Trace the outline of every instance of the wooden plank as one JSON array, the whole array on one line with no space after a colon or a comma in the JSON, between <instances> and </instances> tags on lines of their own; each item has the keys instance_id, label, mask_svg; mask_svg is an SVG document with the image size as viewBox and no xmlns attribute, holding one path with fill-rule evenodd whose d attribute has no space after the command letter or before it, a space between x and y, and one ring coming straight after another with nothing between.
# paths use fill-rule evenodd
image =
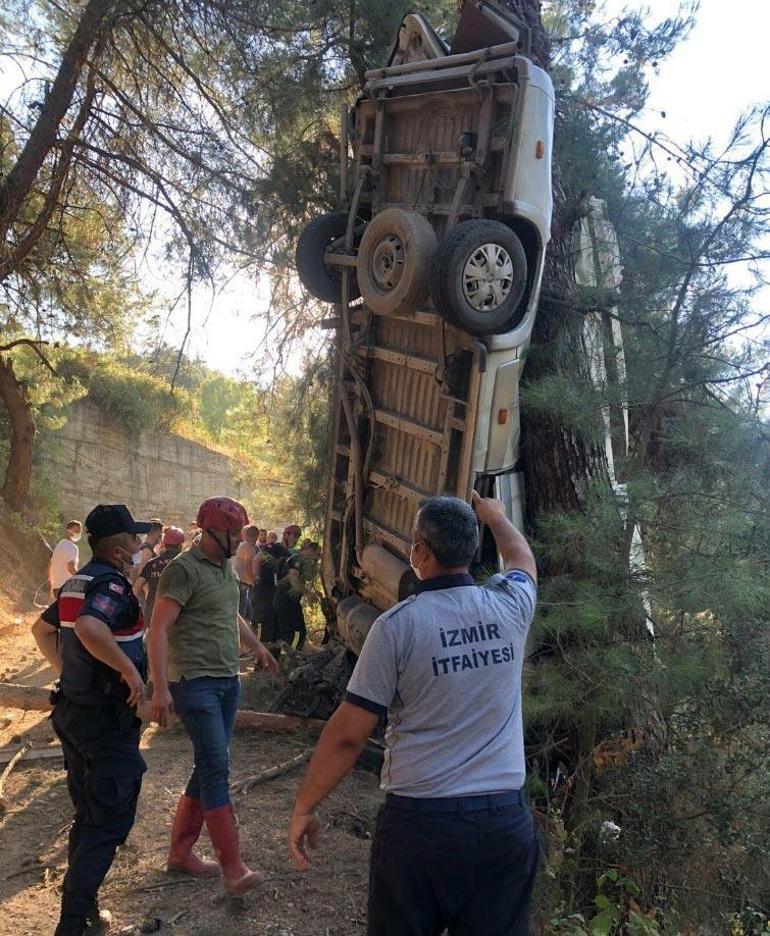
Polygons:
<instances>
[{"instance_id":1,"label":"wooden plank","mask_svg":"<svg viewBox=\"0 0 770 936\"><path fill-rule=\"evenodd\" d=\"M381 541L388 544L395 550L398 555L402 555L408 553L412 538L370 519L364 521L364 527L367 533L376 541Z\"/></svg>"},{"instance_id":2,"label":"wooden plank","mask_svg":"<svg viewBox=\"0 0 770 936\"><path fill-rule=\"evenodd\" d=\"M439 447L443 445L444 439L443 433L430 428L422 423L407 418L386 410L375 409L374 413L377 422L419 438Z\"/></svg>"},{"instance_id":3,"label":"wooden plank","mask_svg":"<svg viewBox=\"0 0 770 936\"><path fill-rule=\"evenodd\" d=\"M518 42L509 42L469 52L443 56L438 58L372 69L365 72L365 77L367 81L374 79L432 70L439 70L504 56L516 55L519 50Z\"/></svg>"},{"instance_id":4,"label":"wooden plank","mask_svg":"<svg viewBox=\"0 0 770 936\"><path fill-rule=\"evenodd\" d=\"M421 489L416 486L407 483L402 480L372 468L369 473L370 480L374 486L386 490L395 492L399 496L412 500L419 503L431 496L431 492Z\"/></svg>"},{"instance_id":5,"label":"wooden plank","mask_svg":"<svg viewBox=\"0 0 770 936\"><path fill-rule=\"evenodd\" d=\"M374 79L367 83L366 91L387 90L433 83L438 83L466 78L473 81L479 76L510 70L514 67L514 60L512 56L495 60L444 69L437 71L428 71L417 73L413 75L402 75L381 79Z\"/></svg>"},{"instance_id":6,"label":"wooden plank","mask_svg":"<svg viewBox=\"0 0 770 936\"><path fill-rule=\"evenodd\" d=\"M370 358L399 366L405 367L411 370L433 376L436 372L437 362L431 359L395 351L377 346L369 346L366 350L366 356Z\"/></svg>"}]
</instances>

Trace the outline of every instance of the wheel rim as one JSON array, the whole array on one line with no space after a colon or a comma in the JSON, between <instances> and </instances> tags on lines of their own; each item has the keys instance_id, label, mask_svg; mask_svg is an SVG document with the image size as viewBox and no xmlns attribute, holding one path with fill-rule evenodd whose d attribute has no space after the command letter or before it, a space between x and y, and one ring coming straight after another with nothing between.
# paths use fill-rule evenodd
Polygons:
<instances>
[{"instance_id":1,"label":"wheel rim","mask_svg":"<svg viewBox=\"0 0 770 936\"><path fill-rule=\"evenodd\" d=\"M463 269L463 293L470 306L477 311L488 312L496 310L510 295L513 285L513 263L507 250L497 243L485 243L476 248L468 258Z\"/></svg>"},{"instance_id":2,"label":"wheel rim","mask_svg":"<svg viewBox=\"0 0 770 936\"><path fill-rule=\"evenodd\" d=\"M400 239L395 234L389 234L378 243L372 254L370 265L372 277L378 288L384 291L391 291L397 286L401 279L404 267L404 248Z\"/></svg>"}]
</instances>

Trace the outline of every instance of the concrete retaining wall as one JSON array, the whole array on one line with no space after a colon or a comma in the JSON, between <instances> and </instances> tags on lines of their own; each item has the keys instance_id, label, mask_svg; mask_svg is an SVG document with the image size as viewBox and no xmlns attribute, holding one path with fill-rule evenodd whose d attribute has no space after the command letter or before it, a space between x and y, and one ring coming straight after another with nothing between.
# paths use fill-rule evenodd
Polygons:
<instances>
[{"instance_id":1,"label":"concrete retaining wall","mask_svg":"<svg viewBox=\"0 0 770 936\"><path fill-rule=\"evenodd\" d=\"M194 520L199 505L206 497L223 494L240 499L245 491L238 478L242 466L228 457L175 435L158 433L148 434L135 441L108 420L98 408L89 403L80 403L73 407L72 416L63 428L47 435L41 448L50 473L49 477L67 518L82 519L98 503L126 503L137 518L159 517L166 523L184 527Z\"/></svg>"}]
</instances>

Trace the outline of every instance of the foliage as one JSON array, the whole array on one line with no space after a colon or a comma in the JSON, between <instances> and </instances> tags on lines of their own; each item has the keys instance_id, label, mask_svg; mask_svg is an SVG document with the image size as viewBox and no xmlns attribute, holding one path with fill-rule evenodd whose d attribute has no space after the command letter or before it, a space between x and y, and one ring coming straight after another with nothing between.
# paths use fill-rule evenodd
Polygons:
<instances>
[{"instance_id":1,"label":"foliage","mask_svg":"<svg viewBox=\"0 0 770 936\"><path fill-rule=\"evenodd\" d=\"M603 404L614 415L613 442L618 489L599 471L592 481L579 477L579 510L557 510L533 517L542 572L540 610L533 630L525 706L532 787L554 846L542 911L565 932L633 932L628 896L595 897L595 880L608 881L607 868L635 882L637 905L657 908L656 920L667 932L728 930L732 917L766 905L770 838L761 803L770 795L766 732L770 682L763 669L769 637L770 579L766 552L770 525L765 495L770 455L763 399L768 346L757 329L765 316L756 300L768 234L767 179L770 168L764 125L768 109L756 108L740 118L726 152L715 153L708 144L677 146L658 132L636 131L634 121L646 98L643 76L689 25L675 20L648 30L635 13L604 26L589 8L553 3L554 73L559 89L557 148L567 203L580 219L590 194L602 197L617 235L624 273L619 292L609 287L585 294L561 314L600 322L609 376L603 389L565 367L542 376L530 365L522 403L537 420L551 419L590 447L598 430L590 417ZM617 358L610 330L613 320L623 334L624 362ZM534 347L529 364L552 358L550 348ZM630 422L627 450L621 416L625 408ZM630 66L642 80L629 81ZM610 821L618 837L605 835Z\"/></svg>"}]
</instances>

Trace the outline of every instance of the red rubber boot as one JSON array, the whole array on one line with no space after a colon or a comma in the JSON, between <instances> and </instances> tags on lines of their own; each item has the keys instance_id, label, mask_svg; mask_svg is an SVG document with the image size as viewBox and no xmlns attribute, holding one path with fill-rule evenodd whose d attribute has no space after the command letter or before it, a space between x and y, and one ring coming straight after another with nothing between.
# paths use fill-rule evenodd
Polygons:
<instances>
[{"instance_id":1,"label":"red rubber boot","mask_svg":"<svg viewBox=\"0 0 770 936\"><path fill-rule=\"evenodd\" d=\"M197 876L213 877L219 875L219 865L215 862L207 862L198 857L192 850L199 837L203 826L204 816L200 800L182 794L179 800L172 829L170 850L167 862L167 869Z\"/></svg>"},{"instance_id":2,"label":"red rubber boot","mask_svg":"<svg viewBox=\"0 0 770 936\"><path fill-rule=\"evenodd\" d=\"M264 879L263 873L250 870L241 858L238 834L235 815L231 803L215 809L203 812L208 831L221 867L225 890L233 894L241 894L258 886Z\"/></svg>"}]
</instances>

